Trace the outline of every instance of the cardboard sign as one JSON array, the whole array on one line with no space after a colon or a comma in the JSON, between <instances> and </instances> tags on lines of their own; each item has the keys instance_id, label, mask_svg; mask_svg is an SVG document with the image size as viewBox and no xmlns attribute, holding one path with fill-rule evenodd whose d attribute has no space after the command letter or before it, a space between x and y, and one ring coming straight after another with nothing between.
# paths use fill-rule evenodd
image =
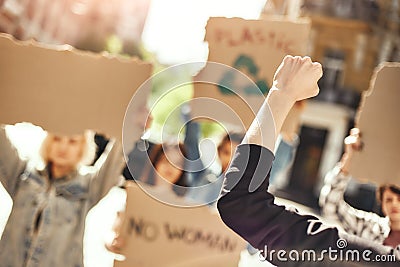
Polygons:
<instances>
[{"instance_id":1,"label":"cardboard sign","mask_svg":"<svg viewBox=\"0 0 400 267\"><path fill-rule=\"evenodd\" d=\"M192 104L193 116L198 117L207 117L220 122L247 127L250 125L271 86L274 73L285 55L305 55L309 39L310 25L309 20L291 21L266 19L262 20L246 20L238 18L212 18L207 22L205 39L209 44L209 50L208 63L204 68L194 79L194 100ZM209 62L217 62L222 64L214 64Z\"/></svg>"},{"instance_id":2,"label":"cardboard sign","mask_svg":"<svg viewBox=\"0 0 400 267\"><path fill-rule=\"evenodd\" d=\"M86 129L91 129L103 132L121 139L123 121L126 109L136 90L151 76L152 65L135 59L124 59L74 50L69 46L46 47L33 41L22 42L13 40L9 35L0 34L0 123L10 124L25 121L38 125L51 132L66 134L74 134L81 133ZM149 88L141 91L136 102L145 105ZM140 136L142 129L140 129L136 135ZM137 104L137 108L141 107Z\"/></svg>"},{"instance_id":3,"label":"cardboard sign","mask_svg":"<svg viewBox=\"0 0 400 267\"><path fill-rule=\"evenodd\" d=\"M122 233L127 243L121 253L127 258L123 261L115 261L114 267L179 266L237 266L239 259L240 251L245 248L246 243L223 223L216 210L214 213L208 206L196 207L178 207L165 204L151 197L136 185L127 187L127 197L126 214L122 226ZM178 198L170 191L172 198ZM175 203L180 200L176 199Z\"/></svg>"},{"instance_id":4,"label":"cardboard sign","mask_svg":"<svg viewBox=\"0 0 400 267\"><path fill-rule=\"evenodd\" d=\"M377 67L371 80L370 89L363 94L361 104L356 117L356 126L361 130L364 146L361 152L355 152L349 170L353 177L363 180L367 180L375 183L379 185L387 183L400 186L400 169L399 164L400 160L400 156L399 152L400 148L400 130L398 117L400 110L399 104L400 94L399 86L400 82L400 63L386 63Z\"/></svg>"}]
</instances>

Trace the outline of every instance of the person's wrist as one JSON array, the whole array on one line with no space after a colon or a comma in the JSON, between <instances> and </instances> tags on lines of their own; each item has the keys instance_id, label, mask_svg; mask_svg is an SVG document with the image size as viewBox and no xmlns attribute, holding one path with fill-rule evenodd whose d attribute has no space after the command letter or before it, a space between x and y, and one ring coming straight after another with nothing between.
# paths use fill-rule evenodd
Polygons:
<instances>
[{"instance_id":1,"label":"person's wrist","mask_svg":"<svg viewBox=\"0 0 400 267\"><path fill-rule=\"evenodd\" d=\"M291 105L294 105L297 100L296 100L295 96L279 88L278 88L274 85L270 90L268 94L270 98L271 97L278 98L283 100L287 103Z\"/></svg>"},{"instance_id":2,"label":"person's wrist","mask_svg":"<svg viewBox=\"0 0 400 267\"><path fill-rule=\"evenodd\" d=\"M348 175L349 173L348 169L344 166L342 165L340 168L340 172L345 175Z\"/></svg>"},{"instance_id":3,"label":"person's wrist","mask_svg":"<svg viewBox=\"0 0 400 267\"><path fill-rule=\"evenodd\" d=\"M348 168L350 159L349 156L350 155L344 154L340 162L340 172L344 174L344 175L348 175L349 173Z\"/></svg>"}]
</instances>

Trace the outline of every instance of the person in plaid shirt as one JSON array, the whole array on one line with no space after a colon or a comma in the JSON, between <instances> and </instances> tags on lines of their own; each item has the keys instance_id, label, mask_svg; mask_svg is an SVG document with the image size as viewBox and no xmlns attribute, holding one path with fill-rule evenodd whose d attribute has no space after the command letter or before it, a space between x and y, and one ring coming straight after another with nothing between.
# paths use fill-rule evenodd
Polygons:
<instances>
[{"instance_id":1,"label":"person in plaid shirt","mask_svg":"<svg viewBox=\"0 0 400 267\"><path fill-rule=\"evenodd\" d=\"M389 185L385 184L379 187L377 191L377 196L382 206L382 211L386 217L382 217L372 212L368 212L354 208L344 200L344 193L351 178L348 169L353 153L362 149L361 134L359 129L353 128L348 136L345 140L345 152L341 160L325 177L325 184L322 188L319 201L324 215L331 219L337 220L341 225L343 229L349 233L393 247L400 246L400 188L394 185Z\"/></svg>"}]
</instances>

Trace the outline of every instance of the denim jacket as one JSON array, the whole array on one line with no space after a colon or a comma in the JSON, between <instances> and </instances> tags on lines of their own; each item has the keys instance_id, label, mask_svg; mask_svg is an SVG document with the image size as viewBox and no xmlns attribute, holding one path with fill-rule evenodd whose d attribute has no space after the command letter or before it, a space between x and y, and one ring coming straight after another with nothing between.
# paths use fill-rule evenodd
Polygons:
<instances>
[{"instance_id":1,"label":"denim jacket","mask_svg":"<svg viewBox=\"0 0 400 267\"><path fill-rule=\"evenodd\" d=\"M83 266L83 239L86 216L88 212L109 190L119 179L123 161L120 146L114 141L110 141L104 152L94 166L82 167L65 177L50 181L47 168L39 169L29 161L21 160L15 148L8 139L4 127L0 127L0 181L13 199L13 207L2 237L0 241L0 267L78 267Z\"/></svg>"}]
</instances>

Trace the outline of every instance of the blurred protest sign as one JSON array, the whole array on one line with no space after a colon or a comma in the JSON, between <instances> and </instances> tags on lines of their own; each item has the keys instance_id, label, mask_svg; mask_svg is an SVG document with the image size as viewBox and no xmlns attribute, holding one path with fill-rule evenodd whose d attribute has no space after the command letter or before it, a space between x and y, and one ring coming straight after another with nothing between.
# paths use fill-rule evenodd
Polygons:
<instances>
[{"instance_id":1,"label":"blurred protest sign","mask_svg":"<svg viewBox=\"0 0 400 267\"><path fill-rule=\"evenodd\" d=\"M125 217L122 223L121 234L126 243L121 253L127 258L123 261L115 261L114 267L175 266L237 266L239 259L240 251L244 249L246 243L223 223L217 212L207 206L197 207L182 207L169 205L151 197L158 194L153 190L150 197L148 187L146 193L136 185L127 186L127 201ZM176 196L172 191L163 191L163 194L170 193L169 203L185 205L184 201Z\"/></svg>"},{"instance_id":2,"label":"blurred protest sign","mask_svg":"<svg viewBox=\"0 0 400 267\"><path fill-rule=\"evenodd\" d=\"M207 24L205 39L209 45L208 63L194 79L194 99L201 98L205 101L194 101L192 105L193 115L199 117L208 117L220 122L248 127L252 121L270 87L275 72L285 55L305 55L309 39L310 25L308 20L293 21L268 19L258 20L246 20L238 18L218 18L210 18ZM217 67L209 62L223 63ZM207 102L205 99L212 100Z\"/></svg>"},{"instance_id":3,"label":"blurred protest sign","mask_svg":"<svg viewBox=\"0 0 400 267\"><path fill-rule=\"evenodd\" d=\"M17 41L4 34L0 34L0 122L10 124L25 121L34 123L51 132L67 134L81 133L85 129L93 129L121 139L123 122L127 107L132 97L140 86L151 76L152 65L135 59L125 59L75 50L68 46L45 46L32 41ZM144 88L136 97L141 105L137 105L138 109L145 105L149 88ZM136 138L144 130L135 128L138 133L132 133Z\"/></svg>"},{"instance_id":4,"label":"blurred protest sign","mask_svg":"<svg viewBox=\"0 0 400 267\"><path fill-rule=\"evenodd\" d=\"M400 131L398 115L400 109L399 105L400 93L399 87L400 81L400 63L385 63L377 67L372 77L369 90L363 93L361 103L356 118L355 125L361 130L362 136L362 140L365 144L361 152L354 153L349 170L354 177L364 181L368 180L379 185L386 183L400 185L400 166L399 168L400 156L399 152L400 146Z\"/></svg>"}]
</instances>

